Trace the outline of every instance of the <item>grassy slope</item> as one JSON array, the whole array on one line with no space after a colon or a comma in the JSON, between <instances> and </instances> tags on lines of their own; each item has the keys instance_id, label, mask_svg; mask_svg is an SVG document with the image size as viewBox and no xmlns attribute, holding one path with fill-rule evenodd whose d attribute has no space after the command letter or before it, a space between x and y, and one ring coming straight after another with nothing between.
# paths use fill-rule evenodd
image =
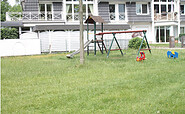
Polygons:
<instances>
[{"instance_id":1,"label":"grassy slope","mask_svg":"<svg viewBox=\"0 0 185 114\"><path fill-rule=\"evenodd\" d=\"M156 112L164 113L185 113L184 107L185 105L184 93L185 89L185 50L177 50L179 53L179 59L167 59L166 54L167 50L152 50L152 56L146 51L147 60L142 63L136 62L134 52L128 51L126 55L122 58L119 52L110 53L110 58L106 59L106 55L102 55L98 54L95 58L92 54L88 57L86 57L86 64L83 66L79 65L79 56L77 56L73 59L66 59L65 55L60 54L35 56L17 57L2 58L2 108L2 113L158 113Z\"/></svg>"}]
</instances>

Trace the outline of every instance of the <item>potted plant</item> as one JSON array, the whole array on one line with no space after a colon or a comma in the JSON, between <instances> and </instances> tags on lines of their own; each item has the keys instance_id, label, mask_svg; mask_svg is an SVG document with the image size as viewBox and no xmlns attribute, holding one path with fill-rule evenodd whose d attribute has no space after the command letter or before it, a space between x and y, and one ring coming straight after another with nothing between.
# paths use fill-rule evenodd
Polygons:
<instances>
[{"instance_id":1,"label":"potted plant","mask_svg":"<svg viewBox=\"0 0 185 114\"><path fill-rule=\"evenodd\" d=\"M178 38L179 40L178 36L176 39L175 37L175 43L178 43Z\"/></svg>"},{"instance_id":2,"label":"potted plant","mask_svg":"<svg viewBox=\"0 0 185 114\"><path fill-rule=\"evenodd\" d=\"M181 34L179 34L179 37L180 43L183 36L185 37L185 33Z\"/></svg>"}]
</instances>

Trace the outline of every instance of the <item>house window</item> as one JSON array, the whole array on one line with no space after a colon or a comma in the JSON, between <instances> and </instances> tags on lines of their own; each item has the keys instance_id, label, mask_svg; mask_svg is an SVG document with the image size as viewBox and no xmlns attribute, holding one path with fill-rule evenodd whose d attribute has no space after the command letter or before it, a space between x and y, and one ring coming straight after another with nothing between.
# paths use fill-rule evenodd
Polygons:
<instances>
[{"instance_id":1,"label":"house window","mask_svg":"<svg viewBox=\"0 0 185 114\"><path fill-rule=\"evenodd\" d=\"M39 12L40 10L39 14L39 18L42 20L52 20L52 4L39 4Z\"/></svg>"},{"instance_id":2,"label":"house window","mask_svg":"<svg viewBox=\"0 0 185 114\"><path fill-rule=\"evenodd\" d=\"M184 30L185 27L180 27L180 34L184 34L185 32L185 28Z\"/></svg>"},{"instance_id":3,"label":"house window","mask_svg":"<svg viewBox=\"0 0 185 114\"><path fill-rule=\"evenodd\" d=\"M136 4L136 13L139 15L148 14L148 5L146 4Z\"/></svg>"},{"instance_id":4,"label":"house window","mask_svg":"<svg viewBox=\"0 0 185 114\"><path fill-rule=\"evenodd\" d=\"M183 16L185 14L184 10L185 12L185 5L180 5L180 11Z\"/></svg>"},{"instance_id":5,"label":"house window","mask_svg":"<svg viewBox=\"0 0 185 114\"><path fill-rule=\"evenodd\" d=\"M115 5L111 4L112 5L109 5L110 19L111 20L115 20Z\"/></svg>"},{"instance_id":6,"label":"house window","mask_svg":"<svg viewBox=\"0 0 185 114\"><path fill-rule=\"evenodd\" d=\"M170 30L171 26L158 26L160 27L155 27L155 32L156 42L159 43L165 42L169 42L170 34Z\"/></svg>"},{"instance_id":7,"label":"house window","mask_svg":"<svg viewBox=\"0 0 185 114\"><path fill-rule=\"evenodd\" d=\"M110 20L114 21L125 20L125 4L110 4L109 7Z\"/></svg>"},{"instance_id":8,"label":"house window","mask_svg":"<svg viewBox=\"0 0 185 114\"><path fill-rule=\"evenodd\" d=\"M125 4L119 4L119 20L125 20Z\"/></svg>"},{"instance_id":9,"label":"house window","mask_svg":"<svg viewBox=\"0 0 185 114\"><path fill-rule=\"evenodd\" d=\"M66 0L66 20L69 21L79 21L79 4L78 0ZM84 1L83 4L83 19L85 20L88 16L93 14L93 8L94 10L93 5L93 0L82 0Z\"/></svg>"}]
</instances>

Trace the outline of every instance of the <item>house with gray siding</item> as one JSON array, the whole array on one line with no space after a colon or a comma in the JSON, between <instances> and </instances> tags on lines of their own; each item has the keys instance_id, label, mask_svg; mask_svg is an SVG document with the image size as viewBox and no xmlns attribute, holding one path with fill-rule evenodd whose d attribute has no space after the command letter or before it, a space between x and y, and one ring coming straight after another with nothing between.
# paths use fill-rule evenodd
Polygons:
<instances>
[{"instance_id":1,"label":"house with gray siding","mask_svg":"<svg viewBox=\"0 0 185 114\"><path fill-rule=\"evenodd\" d=\"M85 20L89 15L100 16L107 22L104 26L104 31L113 31L136 30L147 30L147 36L149 43L168 43L171 36L177 37L181 33L185 33L185 0L83 0L83 19ZM42 52L48 52L48 50L57 51L62 51L67 50L69 51L79 49L79 0L21 0L23 12L7 12L6 21L2 23L2 26L14 26L19 27L20 39L37 38L41 40L41 48ZM124 35L117 35L118 39L128 39L132 38L128 35L122 34ZM86 25L84 24L85 32L84 30L85 39L86 41ZM88 34L93 38L93 32ZM96 29L100 30L100 25L98 25ZM113 36L106 36L108 40ZM93 30L93 26L90 26L90 30L94 31ZM15 17L14 14L19 14L20 16Z\"/></svg>"}]
</instances>

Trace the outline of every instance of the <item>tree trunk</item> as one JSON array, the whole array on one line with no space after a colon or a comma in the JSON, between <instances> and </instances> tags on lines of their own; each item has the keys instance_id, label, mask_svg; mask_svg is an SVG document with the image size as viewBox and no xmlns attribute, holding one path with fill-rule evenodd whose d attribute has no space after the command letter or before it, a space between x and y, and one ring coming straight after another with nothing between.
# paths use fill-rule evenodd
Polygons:
<instances>
[{"instance_id":1,"label":"tree trunk","mask_svg":"<svg viewBox=\"0 0 185 114\"><path fill-rule=\"evenodd\" d=\"M79 14L80 19L79 17L80 21L80 64L84 64L85 62L85 61L84 57L85 59L84 54L84 44L83 31L84 31L83 28L83 4L82 0L79 0L79 9L80 7Z\"/></svg>"}]
</instances>

